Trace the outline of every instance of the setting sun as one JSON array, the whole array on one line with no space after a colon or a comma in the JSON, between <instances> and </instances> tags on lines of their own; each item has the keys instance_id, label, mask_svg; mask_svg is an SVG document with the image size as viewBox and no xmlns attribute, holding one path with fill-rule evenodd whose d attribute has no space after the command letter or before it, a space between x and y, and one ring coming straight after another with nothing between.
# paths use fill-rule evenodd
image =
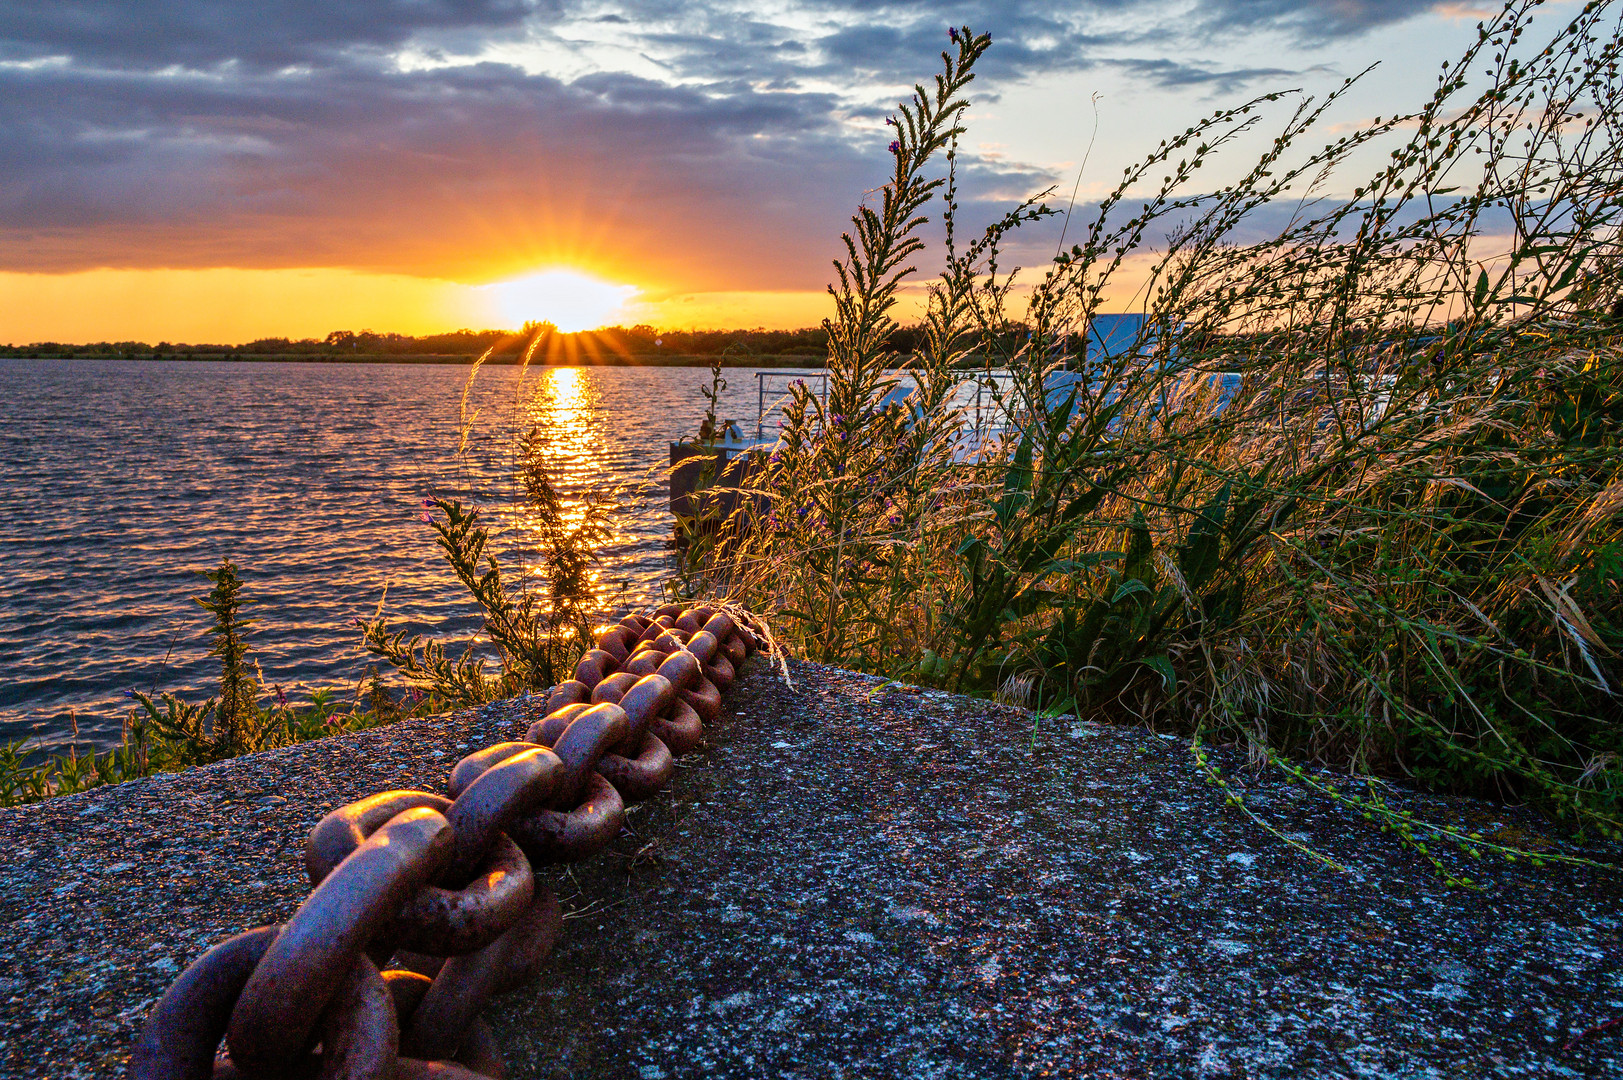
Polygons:
<instances>
[{"instance_id":1,"label":"setting sun","mask_svg":"<svg viewBox=\"0 0 1623 1080\"><path fill-rule=\"evenodd\" d=\"M533 274L483 287L499 315L512 324L543 321L553 323L560 331L573 332L594 329L608 323L639 291L633 286L612 284L573 270L556 269Z\"/></svg>"}]
</instances>

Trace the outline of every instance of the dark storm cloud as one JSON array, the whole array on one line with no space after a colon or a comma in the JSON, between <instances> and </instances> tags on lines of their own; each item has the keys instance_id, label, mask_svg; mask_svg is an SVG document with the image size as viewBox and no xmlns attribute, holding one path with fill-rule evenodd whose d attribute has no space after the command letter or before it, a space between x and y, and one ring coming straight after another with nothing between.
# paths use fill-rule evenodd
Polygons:
<instances>
[{"instance_id":1,"label":"dark storm cloud","mask_svg":"<svg viewBox=\"0 0 1623 1080\"><path fill-rule=\"evenodd\" d=\"M936 68L949 22L991 32L997 43L982 69L982 100L1008 80L1110 64L1163 87L1206 86L1224 92L1289 71L1129 56L1174 54L1182 32L1237 33L1271 27L1304 37L1354 33L1426 9L1427 4L1348 0L1332 5L1264 0L1211 0L1177 25L1162 16L1184 6L1100 0L1066 6L1032 0L865 4L788 0L728 9L691 2L567 3L563 0L13 0L0 6L0 257L0 268L66 270L90 266L339 265L423 273L477 274L497 251L540 251L565 234L646 270L721 287L816 287L854 198L884 181L887 133L876 124L896 90ZM623 36L616 48L641 61L642 76L603 70L568 80L471 58L493 43L537 42L559 56L582 51L577 38L591 28ZM964 201L972 213L1054 182L1044 169L965 158ZM405 49L452 65L404 71L394 60Z\"/></svg>"},{"instance_id":2,"label":"dark storm cloud","mask_svg":"<svg viewBox=\"0 0 1623 1080\"><path fill-rule=\"evenodd\" d=\"M143 0L9 0L0 7L0 57L17 60L63 55L87 65L149 70L175 65L205 69L232 62L273 68L322 61L345 51L390 49L427 32L476 33L512 28L534 13L557 14L557 0Z\"/></svg>"}]
</instances>

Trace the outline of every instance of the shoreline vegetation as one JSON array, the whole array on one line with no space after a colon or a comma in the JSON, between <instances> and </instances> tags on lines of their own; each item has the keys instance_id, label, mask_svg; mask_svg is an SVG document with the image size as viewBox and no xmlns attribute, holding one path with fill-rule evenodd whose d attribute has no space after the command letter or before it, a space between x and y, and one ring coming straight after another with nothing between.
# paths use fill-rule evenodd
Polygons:
<instances>
[{"instance_id":1,"label":"shoreline vegetation","mask_svg":"<svg viewBox=\"0 0 1623 1080\"><path fill-rule=\"evenodd\" d=\"M1245 774L1220 771L1208 744L1240 747L1251 762L1395 835L1450 883L1472 888L1474 859L1616 865L1623 813L1623 151L1623 0L1596 0L1536 42L1527 36L1540 0L1509 0L1413 111L1325 134L1323 118L1359 78L1320 99L1280 91L1222 110L1155 147L1036 276L1023 322L1007 314L1016 274L999 258L1002 241L1023 224L1060 213L1037 194L967 240L960 232L957 154L975 66L992 41L955 27L939 73L890 118L892 177L852 217L825 327L827 390L793 387L778 445L745 468L737 496L685 526L670 598L727 597L768 618L778 641L799 658L1031 707L1037 728L1073 717L1141 725L1187 737L1192 765L1224 801L1309 859L1342 868L1269 824L1247 805ZM478 509L436 497L422 507L453 570L485 614L480 645L392 633L382 608L360 627L365 648L426 702L451 707L540 688L588 645L595 612L588 571L612 504L559 498L534 438L513 431L515 477L540 530L528 549L496 557ZM1592 856L1521 850L1446 823L1418 821L1389 796L1391 782L1530 805L1562 824ZM1086 331L1125 260L1150 256L1134 341L1103 354L1086 348ZM946 237L923 323L904 329L890 315L924 248L920 226L938 214ZM569 354L565 337L544 324L485 344L467 379L501 352L528 366ZM1272 124L1278 132L1256 161L1223 187L1197 187L1200 169ZM766 338L714 339L684 354L710 356L712 403L730 360L761 367ZM169 726L204 748L221 745L218 707L210 729L167 701ZM994 405L996 425L956 404L971 379ZM214 602L224 701L235 661ZM1332 766L1358 779L1328 786L1302 765Z\"/></svg>"},{"instance_id":2,"label":"shoreline vegetation","mask_svg":"<svg viewBox=\"0 0 1623 1080\"><path fill-rule=\"evenodd\" d=\"M209 651L220 663L219 693L201 702L190 702L170 692L150 694L135 690L125 691L134 705L125 720L120 745L105 750L71 745L65 755L32 751L19 740L0 745L0 807L14 806L148 776L185 769L250 753L365 729L443 710L443 701L423 692L392 693L374 671L349 696L328 687L311 692L307 701L295 703L280 685L268 685L253 655L247 632L251 627L238 568L228 558L215 570L200 573L213 587L193 601L210 615Z\"/></svg>"},{"instance_id":3,"label":"shoreline vegetation","mask_svg":"<svg viewBox=\"0 0 1623 1080\"><path fill-rule=\"evenodd\" d=\"M518 330L468 330L416 337L392 333L333 331L323 340L268 338L242 344L113 342L81 343L38 342L22 345L0 345L0 358L39 359L109 359L262 362L542 365L565 366L822 367L827 354L827 331L822 328L791 330L742 329L693 331L661 330L646 325L606 327L567 334L546 323L531 323ZM899 329L895 343L900 351L911 351L919 333L916 329Z\"/></svg>"},{"instance_id":4,"label":"shoreline vegetation","mask_svg":"<svg viewBox=\"0 0 1623 1080\"><path fill-rule=\"evenodd\" d=\"M1538 0L1511 0L1441 72L1430 100L1351 130L1323 120L1361 77L1318 99L1296 92L1265 93L1163 140L1071 233L1078 241L1035 271L1026 320L1012 336L1006 305L1015 277L999 247L1012 230L1058 212L1039 193L968 239L958 234L957 154L974 66L991 41L954 28L941 71L890 118L892 179L862 201L838 260L826 391L795 387L778 444L747 470L738 496L689 533L690 580L772 617L776 637L805 659L1033 707L1037 726L1075 718L1145 725L1190 739L1191 762L1232 806L1270 828L1245 802L1246 775L1221 772L1204 746L1218 742L1400 838L1450 882L1470 887L1476 858L1569 859L1508 849L1445 823L1416 821L1389 801L1389 781L1534 806L1615 862L1623 830L1623 124L1623 3L1599 0L1532 36ZM920 343L899 375L890 314L924 247L919 227L939 213L947 236ZM1108 353L1078 346L1115 278L1133 255L1149 260L1134 340ZM995 408L992 422L956 403L970 357ZM1219 158L1264 148L1223 187L1201 183ZM1302 764L1327 765L1360 778L1348 791L1318 782ZM1336 864L1274 829L1275 838L1328 866Z\"/></svg>"},{"instance_id":5,"label":"shoreline vegetation","mask_svg":"<svg viewBox=\"0 0 1623 1080\"><path fill-rule=\"evenodd\" d=\"M28 353L14 351L10 353L0 352L0 359L57 360L120 360L194 362L408 365L469 367L477 361L478 357L459 354L400 355L396 354L316 355L303 354L181 353L124 355L83 351ZM592 367L685 367L705 369L717 366L728 369L749 368L823 368L825 359L821 356L785 355L764 355L749 357L720 357L698 354L656 356L580 358L529 366ZM521 357L506 355L489 357L483 364L491 366L525 366Z\"/></svg>"},{"instance_id":6,"label":"shoreline vegetation","mask_svg":"<svg viewBox=\"0 0 1623 1080\"><path fill-rule=\"evenodd\" d=\"M17 741L0 745L0 807L12 806L424 716L545 691L564 679L593 644L596 607L592 576L615 509L612 494L567 501L554 489L544 440L533 430L515 442L515 473L525 520L523 549L494 554L483 510L446 498L424 498L420 516L430 527L453 575L466 587L483 614L484 639L458 644L390 628L384 592L371 619L355 619L362 649L393 670L393 682L375 667L350 693L322 687L300 702L266 679L253 655L249 632L253 625L239 567L228 558L212 571L200 572L213 588L192 600L210 616L209 655L219 660L218 692L201 703L168 692L125 691L132 702L118 746L101 751L71 743L66 753L49 753Z\"/></svg>"}]
</instances>

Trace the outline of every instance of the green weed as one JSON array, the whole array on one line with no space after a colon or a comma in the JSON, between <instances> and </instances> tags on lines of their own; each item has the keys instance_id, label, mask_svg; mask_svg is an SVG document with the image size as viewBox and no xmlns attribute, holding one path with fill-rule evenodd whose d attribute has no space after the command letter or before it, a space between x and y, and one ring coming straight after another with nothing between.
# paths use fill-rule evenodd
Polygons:
<instances>
[{"instance_id":1,"label":"green weed","mask_svg":"<svg viewBox=\"0 0 1623 1080\"><path fill-rule=\"evenodd\" d=\"M490 550L491 534L479 509L465 507L458 501L436 497L425 502L437 542L450 568L482 612L484 639L465 642L459 655L443 641L390 628L381 600L374 618L362 621L362 643L367 652L391 666L406 682L451 706L475 705L546 689L569 677L581 654L592 647L592 621L596 600L591 574L599 548L608 540L613 494L589 493L567 505L551 481L541 435L534 428L517 440L515 478L522 495L521 522L529 548L507 567ZM465 451L473 420L468 411L469 393L478 370L476 365L463 392L460 452ZM526 369L544 335L540 327L534 331L523 362ZM488 672L487 648L495 651L496 671Z\"/></svg>"},{"instance_id":2,"label":"green weed","mask_svg":"<svg viewBox=\"0 0 1623 1080\"><path fill-rule=\"evenodd\" d=\"M1082 239L1041 270L1022 321L1009 316L1016 276L998 265L1001 240L1049 208L1023 203L962 250L956 242L955 150L974 66L990 42L960 30L940 74L895 115L894 174L873 205L858 210L832 290L828 404L799 392L732 525L741 541L712 552L710 582L774 619L781 638L808 657L923 682L1250 744L1257 760L1306 760L1536 804L1583 834L1623 838L1623 591L1623 355L1618 224L1623 207L1618 4L1595 1L1537 46L1526 37L1538 2L1515 0L1487 22L1419 108L1313 144L1327 112L1358 80L1318 100L1277 92L1219 112L1159 145L1102 203ZM888 351L896 293L922 249L917 233L931 204L947 224L945 257L913 355ZM1143 277L1132 305L1144 322L1124 349L1087 347L1105 298L1130 269ZM1236 181L1214 190L1195 186L1219 154L1236 150L1282 108L1277 134ZM888 397L904 377L916 387L904 402ZM1374 173L1343 179L1375 154ZM1394 820L1368 798L1359 811ZM968 408L970 390L992 409Z\"/></svg>"}]
</instances>

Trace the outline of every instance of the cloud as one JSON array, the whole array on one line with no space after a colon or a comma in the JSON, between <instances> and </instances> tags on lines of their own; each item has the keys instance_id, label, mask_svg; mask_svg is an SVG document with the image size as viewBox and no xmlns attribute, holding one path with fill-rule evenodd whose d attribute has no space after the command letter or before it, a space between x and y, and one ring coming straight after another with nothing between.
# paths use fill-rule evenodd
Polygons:
<instances>
[{"instance_id":1,"label":"cloud","mask_svg":"<svg viewBox=\"0 0 1623 1080\"><path fill-rule=\"evenodd\" d=\"M821 285L843 221L860 193L881 184L887 160L880 131L862 144L836 120L837 103L824 93L721 95L608 72L565 82L484 63L426 74L350 71L228 80L0 71L0 158L26 164L0 180L0 265L13 269L71 270L92 266L341 266L478 279L561 261L698 287L802 288ZM972 163L965 170L966 202L986 191L1025 191L1045 176L1025 166Z\"/></svg>"},{"instance_id":2,"label":"cloud","mask_svg":"<svg viewBox=\"0 0 1623 1080\"><path fill-rule=\"evenodd\" d=\"M645 0L145 0L9 0L0 14L0 269L65 271L97 266L335 266L480 279L567 261L657 285L703 288L815 288L823 282L853 202L885 179L888 134L877 121L907 86L936 67L949 20L994 34L977 92L983 102L1012 81L1108 67L1165 88L1200 86L1226 92L1287 69L1183 60L1179 33L1277 30L1305 38L1359 32L1422 10L1425 4L1354 0L1325 5L1269 0L1208 0L1180 23L1186 3L1097 0L1067 6L1033 0L983 0L953 5L806 0L692 3ZM998 204L1054 182L1045 167L976 157L966 148L962 176L967 216L987 218Z\"/></svg>"},{"instance_id":3,"label":"cloud","mask_svg":"<svg viewBox=\"0 0 1623 1080\"><path fill-rule=\"evenodd\" d=\"M1303 43L1321 45L1335 40L1358 36L1371 30L1421 16L1429 12L1458 6L1447 0L1286 0L1207 0L1197 8L1197 20L1207 28L1231 33L1276 30L1286 30Z\"/></svg>"},{"instance_id":4,"label":"cloud","mask_svg":"<svg viewBox=\"0 0 1623 1080\"><path fill-rule=\"evenodd\" d=\"M1274 86L1283 85L1282 80L1303 74L1300 70L1272 67L1221 68L1216 69L1165 58L1110 60L1112 65L1164 88L1203 87L1224 95L1233 94L1260 81L1270 81Z\"/></svg>"},{"instance_id":5,"label":"cloud","mask_svg":"<svg viewBox=\"0 0 1623 1080\"><path fill-rule=\"evenodd\" d=\"M251 69L284 67L327 60L357 50L387 50L430 32L488 32L514 27L533 15L557 16L561 11L556 0L178 0L149 0L140 4L120 0L8 0L0 9L0 56L11 59L67 54L82 64L137 70L159 70L173 66L203 70L227 63Z\"/></svg>"}]
</instances>

